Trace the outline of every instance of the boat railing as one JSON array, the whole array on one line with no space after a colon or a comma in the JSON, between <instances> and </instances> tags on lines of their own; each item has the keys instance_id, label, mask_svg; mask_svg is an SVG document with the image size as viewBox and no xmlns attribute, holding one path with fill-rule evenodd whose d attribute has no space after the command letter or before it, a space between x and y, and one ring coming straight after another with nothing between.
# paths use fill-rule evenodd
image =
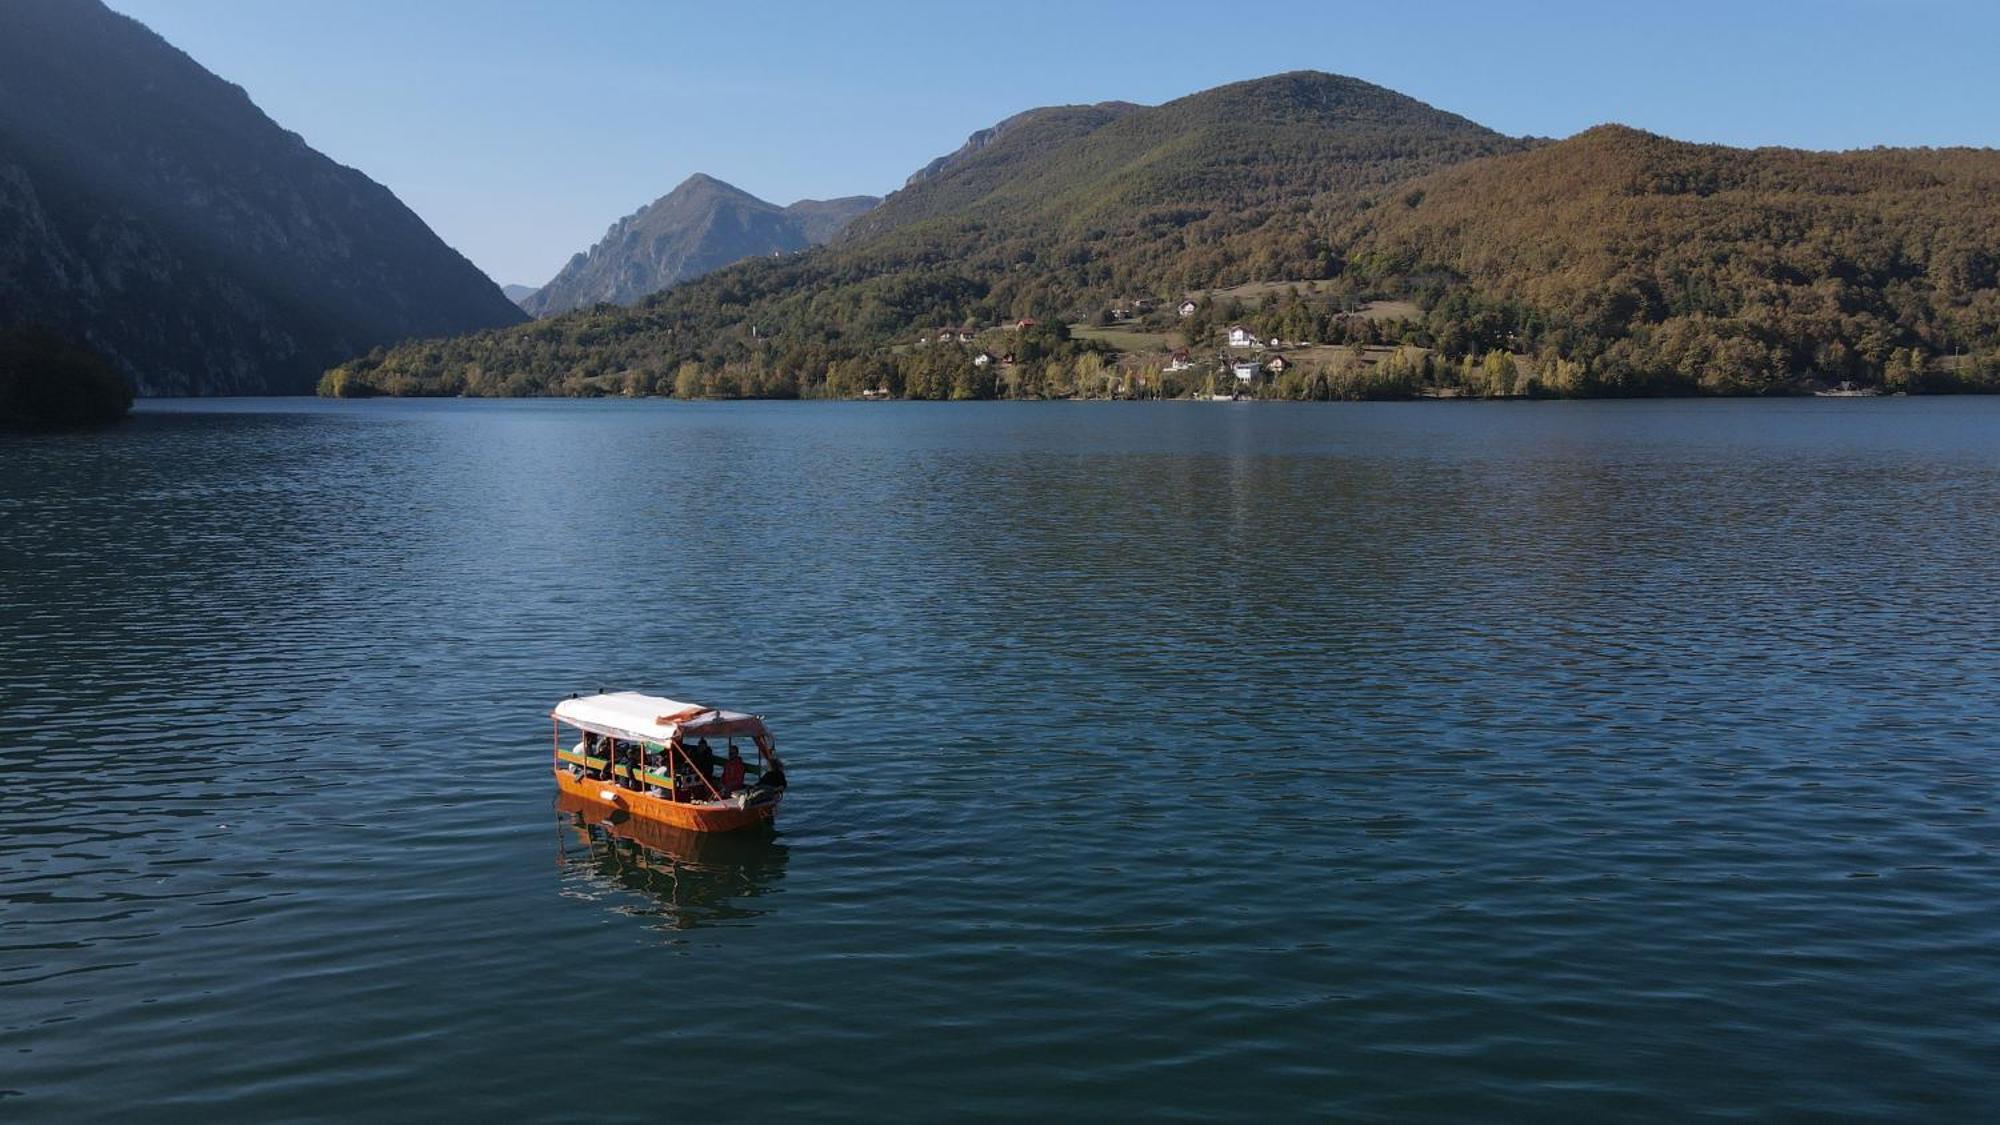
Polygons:
<instances>
[{"instance_id":1,"label":"boat railing","mask_svg":"<svg viewBox=\"0 0 2000 1125\"><path fill-rule=\"evenodd\" d=\"M560 760L589 769L608 770L616 777L633 779L652 784L664 789L672 790L676 787L671 777L650 770L640 769L635 772L633 768L622 764L615 765L607 758L594 757L571 750L557 750L556 757Z\"/></svg>"}]
</instances>

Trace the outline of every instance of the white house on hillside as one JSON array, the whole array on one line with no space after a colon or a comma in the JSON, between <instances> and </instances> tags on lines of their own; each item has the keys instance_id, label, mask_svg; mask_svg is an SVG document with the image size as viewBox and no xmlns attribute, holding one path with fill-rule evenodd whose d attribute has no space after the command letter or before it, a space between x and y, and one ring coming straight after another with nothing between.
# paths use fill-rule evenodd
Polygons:
<instances>
[{"instance_id":1,"label":"white house on hillside","mask_svg":"<svg viewBox=\"0 0 2000 1125\"><path fill-rule=\"evenodd\" d=\"M1192 300L1184 300L1178 307L1178 315L1183 318L1193 315L1197 308L1197 304Z\"/></svg>"},{"instance_id":2,"label":"white house on hillside","mask_svg":"<svg viewBox=\"0 0 2000 1125\"><path fill-rule=\"evenodd\" d=\"M1255 336L1253 331L1241 325L1233 325L1228 331L1228 342L1230 347L1262 347L1264 343Z\"/></svg>"},{"instance_id":3,"label":"white house on hillside","mask_svg":"<svg viewBox=\"0 0 2000 1125\"><path fill-rule=\"evenodd\" d=\"M1231 371L1240 382L1249 383L1255 378L1259 366L1253 361L1238 361L1231 364Z\"/></svg>"}]
</instances>

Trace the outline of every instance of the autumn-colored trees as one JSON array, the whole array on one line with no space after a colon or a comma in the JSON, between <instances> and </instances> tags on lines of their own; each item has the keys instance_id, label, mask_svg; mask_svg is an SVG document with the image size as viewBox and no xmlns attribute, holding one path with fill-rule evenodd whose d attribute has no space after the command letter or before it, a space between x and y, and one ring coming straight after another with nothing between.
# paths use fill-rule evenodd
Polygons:
<instances>
[{"instance_id":1,"label":"autumn-colored trees","mask_svg":"<svg viewBox=\"0 0 2000 1125\"><path fill-rule=\"evenodd\" d=\"M1061 326L1136 294L1175 304L1187 293L1284 278L1299 282L1251 302L1203 297L1189 318L1159 314L1150 326L1211 357L1231 324L1246 323L1262 338L1369 349L1421 348L1396 362L1316 363L1271 389L1291 397L1350 397L1441 389L1491 395L1767 394L1845 380L1909 391L1990 390L2000 358L2000 153L1981 150L1884 150L1834 154L1692 145L1609 126L1552 145L1510 141L1366 85L1305 74L1237 85L1154 109L1090 107L1023 120L982 150L899 192L833 247L728 267L627 309L598 307L503 331L408 344L348 362L329 376L330 390L399 393L671 393L812 397L872 390L934 398L1130 393L1125 374L1106 380L1104 348L1068 340ZM1026 319L1034 326L978 345L1013 353L1016 363L973 370L965 348L926 352L916 341L945 325L998 333ZM1205 371L1158 382L1196 390ZM1385 299L1404 302L1395 316L1363 307Z\"/></svg>"}]
</instances>

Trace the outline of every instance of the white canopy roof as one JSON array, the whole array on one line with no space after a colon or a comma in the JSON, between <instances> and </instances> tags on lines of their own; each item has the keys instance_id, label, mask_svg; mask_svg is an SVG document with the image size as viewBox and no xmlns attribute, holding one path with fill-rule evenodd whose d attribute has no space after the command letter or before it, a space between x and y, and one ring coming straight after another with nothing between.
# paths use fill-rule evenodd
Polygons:
<instances>
[{"instance_id":1,"label":"white canopy roof","mask_svg":"<svg viewBox=\"0 0 2000 1125\"><path fill-rule=\"evenodd\" d=\"M754 715L717 709L634 692L616 692L561 700L551 712L555 718L592 732L635 740L666 743L678 733L767 736L763 723Z\"/></svg>"}]
</instances>

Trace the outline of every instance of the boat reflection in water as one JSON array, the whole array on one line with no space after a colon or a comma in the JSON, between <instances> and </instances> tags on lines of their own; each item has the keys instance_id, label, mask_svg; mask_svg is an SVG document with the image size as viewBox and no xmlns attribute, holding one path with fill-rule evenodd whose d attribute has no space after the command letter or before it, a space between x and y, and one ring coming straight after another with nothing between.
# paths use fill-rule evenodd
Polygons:
<instances>
[{"instance_id":1,"label":"boat reflection in water","mask_svg":"<svg viewBox=\"0 0 2000 1125\"><path fill-rule=\"evenodd\" d=\"M772 891L785 872L789 850L768 826L724 834L692 832L642 818L564 793L556 801L559 837L558 862L570 891L594 897L608 890L639 891L658 906L624 907L625 912L643 916L659 914L666 928L677 930L752 920L767 912L755 902Z\"/></svg>"}]
</instances>

